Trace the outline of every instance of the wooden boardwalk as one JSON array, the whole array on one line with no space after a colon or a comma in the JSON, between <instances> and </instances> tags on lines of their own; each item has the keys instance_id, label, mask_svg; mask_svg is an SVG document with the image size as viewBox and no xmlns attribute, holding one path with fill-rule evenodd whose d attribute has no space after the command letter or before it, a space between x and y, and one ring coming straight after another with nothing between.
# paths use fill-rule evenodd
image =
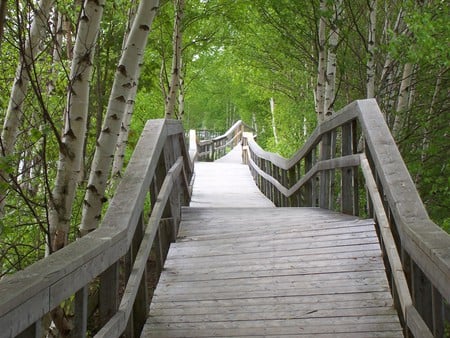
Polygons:
<instances>
[{"instance_id":1,"label":"wooden boardwalk","mask_svg":"<svg viewBox=\"0 0 450 338\"><path fill-rule=\"evenodd\" d=\"M246 166L239 163L240 154L236 151L218 163L196 163L196 178L191 206L183 210L179 239L171 248L151 305L149 318L141 337L267 337L403 337L398 317L393 307L377 237L371 220L364 220L316 208L276 208L257 190Z\"/></svg>"}]
</instances>

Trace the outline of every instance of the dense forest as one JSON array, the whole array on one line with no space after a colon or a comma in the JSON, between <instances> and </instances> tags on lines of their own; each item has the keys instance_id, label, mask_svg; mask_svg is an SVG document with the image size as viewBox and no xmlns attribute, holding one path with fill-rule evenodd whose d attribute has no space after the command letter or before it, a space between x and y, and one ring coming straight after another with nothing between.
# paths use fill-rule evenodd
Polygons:
<instances>
[{"instance_id":1,"label":"dense forest","mask_svg":"<svg viewBox=\"0 0 450 338\"><path fill-rule=\"evenodd\" d=\"M131 1L1 0L0 11L0 118L1 124L0 151L0 277L23 268L38 259L57 250L96 227L120 177L146 120L163 117L182 119L186 129L205 129L224 131L240 118L257 131L259 143L267 149L288 157L301 145L316 126L348 103L361 98L376 98L394 135L414 180L433 220L448 231L450 227L450 23L450 5L444 0L367 0L363 1L325 0L294 1L290 0L151 0Z\"/></svg>"}]
</instances>

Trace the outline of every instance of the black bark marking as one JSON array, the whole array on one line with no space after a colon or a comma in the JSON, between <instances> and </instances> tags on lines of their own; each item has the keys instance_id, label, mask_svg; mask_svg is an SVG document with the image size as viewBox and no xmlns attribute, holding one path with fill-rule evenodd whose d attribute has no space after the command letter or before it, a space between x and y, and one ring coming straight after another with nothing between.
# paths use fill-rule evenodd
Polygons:
<instances>
[{"instance_id":1,"label":"black bark marking","mask_svg":"<svg viewBox=\"0 0 450 338\"><path fill-rule=\"evenodd\" d=\"M70 129L63 135L73 140L77 138L72 129Z\"/></svg>"},{"instance_id":2,"label":"black bark marking","mask_svg":"<svg viewBox=\"0 0 450 338\"><path fill-rule=\"evenodd\" d=\"M98 192L97 188L93 185L92 184L87 186L87 190L88 190L96 194L98 194Z\"/></svg>"},{"instance_id":3,"label":"black bark marking","mask_svg":"<svg viewBox=\"0 0 450 338\"><path fill-rule=\"evenodd\" d=\"M123 75L123 76L127 76L127 73L125 65L119 65L117 69L117 71Z\"/></svg>"}]
</instances>

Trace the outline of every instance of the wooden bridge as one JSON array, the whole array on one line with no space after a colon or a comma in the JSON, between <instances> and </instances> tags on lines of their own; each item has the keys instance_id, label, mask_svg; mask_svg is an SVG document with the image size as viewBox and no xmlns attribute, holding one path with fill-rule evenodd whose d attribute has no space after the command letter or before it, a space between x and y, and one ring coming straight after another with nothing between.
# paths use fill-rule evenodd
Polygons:
<instances>
[{"instance_id":1,"label":"wooden bridge","mask_svg":"<svg viewBox=\"0 0 450 338\"><path fill-rule=\"evenodd\" d=\"M255 336L326 337L447 337L450 318L450 236L430 221L375 100L355 101L317 128L303 148L289 160L261 150L242 122L236 123L226 134L198 144L191 139L189 149L185 146L182 125L175 120L153 120L148 122L100 228L52 255L15 274L0 281L0 337L41 337L44 322L49 322L49 313L63 303L72 305L73 329L66 335L106 337L233 337ZM102 328L97 332L88 331L88 321L95 317ZM216 162L194 162L195 157L206 158ZM152 296L155 277L160 276L159 282Z\"/></svg>"}]
</instances>

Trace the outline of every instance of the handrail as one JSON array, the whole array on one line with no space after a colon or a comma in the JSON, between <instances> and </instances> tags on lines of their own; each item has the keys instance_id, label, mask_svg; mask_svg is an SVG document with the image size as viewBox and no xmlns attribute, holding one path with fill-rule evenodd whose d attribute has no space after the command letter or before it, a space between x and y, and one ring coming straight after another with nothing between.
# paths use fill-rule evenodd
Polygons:
<instances>
[{"instance_id":1,"label":"handrail","mask_svg":"<svg viewBox=\"0 0 450 338\"><path fill-rule=\"evenodd\" d=\"M201 161L213 161L227 154L228 150L234 147L241 141L244 130L252 130L242 120L238 120L223 134L212 139L208 140L204 140L196 142L196 147L197 153L195 158ZM191 137L190 144L191 144L193 140Z\"/></svg>"},{"instance_id":2,"label":"handrail","mask_svg":"<svg viewBox=\"0 0 450 338\"><path fill-rule=\"evenodd\" d=\"M393 282L398 293L399 303L399 307L402 315L406 322L407 326L413 328L412 330L415 336L423 338L432 338L433 336L430 330L414 306L403 267L390 226L377 185L368 161L365 154L361 154L361 167L363 175L365 179L367 189L373 204L374 215L376 219L384 247L385 252L391 269Z\"/></svg>"},{"instance_id":3,"label":"handrail","mask_svg":"<svg viewBox=\"0 0 450 338\"><path fill-rule=\"evenodd\" d=\"M107 324L117 338L122 333L125 327L137 330L143 326L147 315L148 301L145 273L145 267L150 250L153 246L161 264L164 260L170 243L176 235L180 217L181 205L186 205L190 199L188 186L193 170L184 141L183 128L178 120L152 120L147 123L130 161L125 174L119 185L99 228L51 255L16 273L3 279L0 284L0 337L13 337L25 330L28 335L38 336L41 325L41 318L70 297L75 296L75 327L71 336L86 336L88 285L98 277L100 281L99 294L100 317L103 324ZM126 284L125 292L122 297L122 304L116 304L119 298L119 270L129 271L122 278ZM144 230L145 204L150 198L152 210L148 226ZM119 268L121 259L126 262L123 270ZM132 325L127 325L130 316ZM162 215L166 221L161 220Z\"/></svg>"},{"instance_id":4,"label":"handrail","mask_svg":"<svg viewBox=\"0 0 450 338\"><path fill-rule=\"evenodd\" d=\"M361 139L365 140L364 152L367 158L376 183L376 187L383 198L383 205L395 243L396 250L402 259L402 268L406 276L407 284L411 290L398 290L395 282L390 281L395 300L399 301L399 292L408 292L414 305L414 309L403 299L400 308L405 327L418 337L422 337L423 320L436 337L444 334L445 313L449 313L450 291L450 236L430 220L375 99L356 101L342 109L335 117L319 125L303 147L289 159L262 150L250 136L244 137L243 143L250 169L260 190L278 206L317 206L329 209L337 209L342 212L357 215L361 214L359 203L362 198L359 185L361 161L359 157L358 145ZM374 195L369 194L367 198L369 217L374 216ZM396 264L387 270L390 279L394 279ZM379 209L377 218L381 218Z\"/></svg>"}]
</instances>

